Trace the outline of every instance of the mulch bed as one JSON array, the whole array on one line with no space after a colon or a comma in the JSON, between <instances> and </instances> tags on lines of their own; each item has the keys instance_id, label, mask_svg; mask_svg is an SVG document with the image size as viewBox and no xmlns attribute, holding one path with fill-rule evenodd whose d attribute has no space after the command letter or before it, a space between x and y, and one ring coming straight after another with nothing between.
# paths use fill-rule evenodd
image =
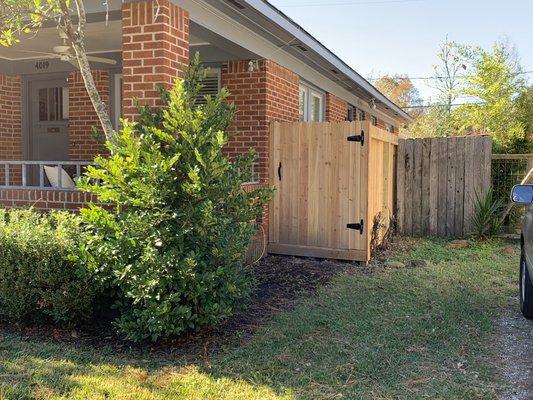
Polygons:
<instances>
[{"instance_id":1,"label":"mulch bed","mask_svg":"<svg viewBox=\"0 0 533 400\"><path fill-rule=\"evenodd\" d=\"M256 287L246 306L218 327L190 333L179 338L154 344L134 344L123 340L114 334L109 324L85 327L75 331L61 330L53 327L33 326L26 326L18 324L0 324L0 330L16 333L30 338L51 339L58 342L94 346L111 346L117 350L160 352L165 355L206 358L228 341L234 340L247 341L258 328L265 324L276 314L292 309L302 295L316 292L316 290L328 284L335 275L352 270L359 266L355 263L305 258L278 256L268 256L252 267L256 278Z\"/></svg>"}]
</instances>

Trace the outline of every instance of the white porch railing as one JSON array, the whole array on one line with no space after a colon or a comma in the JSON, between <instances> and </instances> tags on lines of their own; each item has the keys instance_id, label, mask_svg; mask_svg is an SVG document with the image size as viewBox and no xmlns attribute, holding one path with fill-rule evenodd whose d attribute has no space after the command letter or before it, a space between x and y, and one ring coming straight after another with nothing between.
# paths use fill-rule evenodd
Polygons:
<instances>
[{"instance_id":1,"label":"white porch railing","mask_svg":"<svg viewBox=\"0 0 533 400\"><path fill-rule=\"evenodd\" d=\"M17 189L21 188L38 189L77 190L75 183L76 178L81 177L87 166L92 165L92 162L84 161L22 161L0 160L0 188L10 188Z\"/></svg>"}]
</instances>

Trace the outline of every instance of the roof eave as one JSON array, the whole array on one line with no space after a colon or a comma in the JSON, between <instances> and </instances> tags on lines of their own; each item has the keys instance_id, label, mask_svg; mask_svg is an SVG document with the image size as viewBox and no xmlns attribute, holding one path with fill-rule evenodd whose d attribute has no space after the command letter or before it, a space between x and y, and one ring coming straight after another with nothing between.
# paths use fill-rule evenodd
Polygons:
<instances>
[{"instance_id":1,"label":"roof eave","mask_svg":"<svg viewBox=\"0 0 533 400\"><path fill-rule=\"evenodd\" d=\"M257 11L286 31L304 45L318 54L326 61L335 67L341 73L345 75L377 101L380 102L391 110L401 118L409 122L412 121L412 117L400 107L393 102L380 92L376 88L330 50L289 17L265 0L241 0Z\"/></svg>"}]
</instances>

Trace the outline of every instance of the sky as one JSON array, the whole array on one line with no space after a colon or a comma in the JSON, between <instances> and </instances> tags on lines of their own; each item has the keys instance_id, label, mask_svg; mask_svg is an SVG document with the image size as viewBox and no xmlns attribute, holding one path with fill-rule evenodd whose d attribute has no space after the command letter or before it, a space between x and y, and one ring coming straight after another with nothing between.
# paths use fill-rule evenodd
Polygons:
<instances>
[{"instance_id":1,"label":"sky","mask_svg":"<svg viewBox=\"0 0 533 400\"><path fill-rule=\"evenodd\" d=\"M411 77L425 77L433 75L433 67L437 62L436 54L446 38L465 44L479 46L489 49L496 40L506 38L515 46L524 70L533 70L533 0L346 0L270 0L270 2L288 15L364 77L378 77L384 74L405 74ZM435 90L428 85L431 81L413 80L425 101L435 97ZM533 74L528 74L529 83L533 81Z\"/></svg>"}]
</instances>

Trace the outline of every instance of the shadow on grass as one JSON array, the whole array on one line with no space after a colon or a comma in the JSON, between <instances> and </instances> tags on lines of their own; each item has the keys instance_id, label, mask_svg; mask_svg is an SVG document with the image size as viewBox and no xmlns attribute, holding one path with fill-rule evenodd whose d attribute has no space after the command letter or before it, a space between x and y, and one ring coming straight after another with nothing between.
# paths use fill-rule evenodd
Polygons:
<instances>
[{"instance_id":1,"label":"shadow on grass","mask_svg":"<svg viewBox=\"0 0 533 400\"><path fill-rule=\"evenodd\" d=\"M117 352L105 347L91 349L84 345L62 345L40 340L25 340L10 334L2 335L0 343L0 384L7 399L39 398L98 399L273 399L293 398L318 399L340 398L357 399L419 398L432 397L446 399L469 398L494 398L498 389L494 367L490 363L490 338L494 328L493 321L499 309L506 306L513 291L517 253L505 254L502 243L488 243L450 254L440 243L423 242L413 254L431 260L435 265L420 269L377 270L373 273L348 272L337 276L329 287L303 299L294 310L280 314L245 341L237 337L206 358L193 360L161 354Z\"/></svg>"}]
</instances>

